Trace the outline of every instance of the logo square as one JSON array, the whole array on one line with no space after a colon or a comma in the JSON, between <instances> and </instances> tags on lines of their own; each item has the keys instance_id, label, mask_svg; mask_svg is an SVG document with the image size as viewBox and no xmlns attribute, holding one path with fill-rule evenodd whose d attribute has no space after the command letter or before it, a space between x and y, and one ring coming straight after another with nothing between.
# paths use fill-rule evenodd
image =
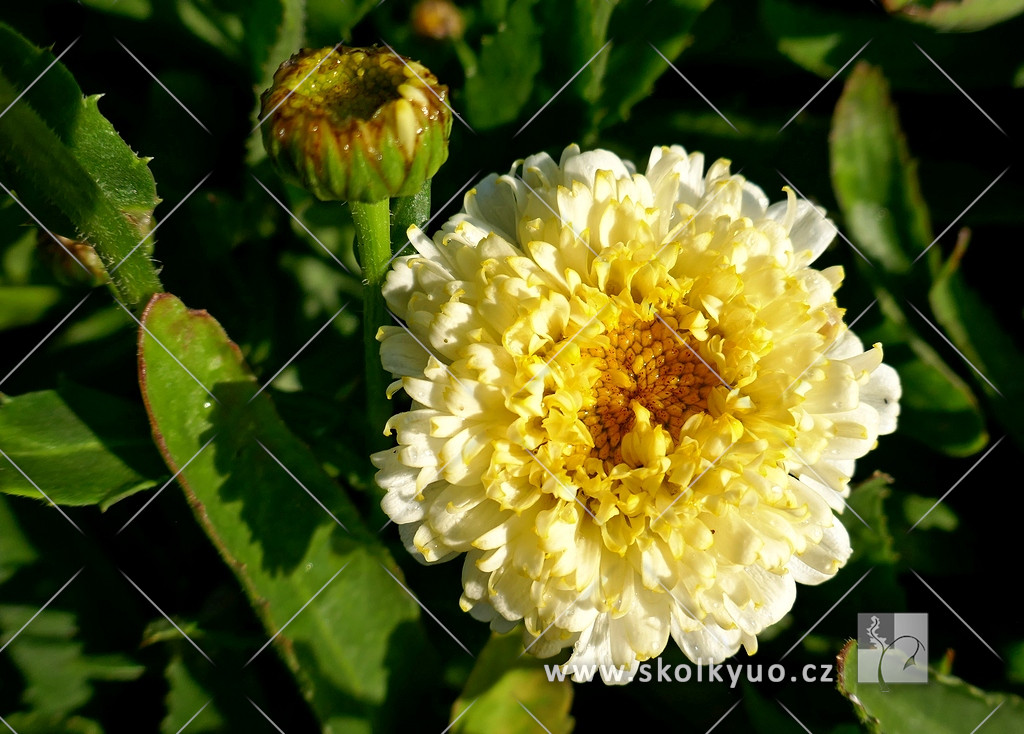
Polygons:
<instances>
[{"instance_id":1,"label":"logo square","mask_svg":"<svg viewBox=\"0 0 1024 734\"><path fill-rule=\"evenodd\" d=\"M878 683L884 690L888 690L888 684L919 684L928 682L928 615L924 613L858 613L858 647L857 658L859 683Z\"/></svg>"}]
</instances>

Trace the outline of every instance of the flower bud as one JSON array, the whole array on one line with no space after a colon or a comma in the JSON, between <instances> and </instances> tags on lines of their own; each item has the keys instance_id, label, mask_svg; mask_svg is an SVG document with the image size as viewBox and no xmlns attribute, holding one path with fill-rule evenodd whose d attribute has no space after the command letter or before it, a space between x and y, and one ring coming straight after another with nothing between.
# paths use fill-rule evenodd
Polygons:
<instances>
[{"instance_id":1,"label":"flower bud","mask_svg":"<svg viewBox=\"0 0 1024 734\"><path fill-rule=\"evenodd\" d=\"M418 36L438 41L462 38L465 30L465 18L456 5L450 0L420 0L413 8L411 16L411 23L414 31Z\"/></svg>"},{"instance_id":2,"label":"flower bud","mask_svg":"<svg viewBox=\"0 0 1024 734\"><path fill-rule=\"evenodd\" d=\"M446 160L452 115L445 99L448 91L425 66L384 49L337 47L333 49L304 49L282 64L275 74L273 86L261 96L264 146L275 163L321 200L343 200L368 203L417 193Z\"/></svg>"},{"instance_id":3,"label":"flower bud","mask_svg":"<svg viewBox=\"0 0 1024 734\"><path fill-rule=\"evenodd\" d=\"M84 285L94 288L109 281L109 276L96 250L86 242L73 239L50 233L40 229L37 235L38 251L42 260L48 264L58 281L66 285Z\"/></svg>"}]
</instances>

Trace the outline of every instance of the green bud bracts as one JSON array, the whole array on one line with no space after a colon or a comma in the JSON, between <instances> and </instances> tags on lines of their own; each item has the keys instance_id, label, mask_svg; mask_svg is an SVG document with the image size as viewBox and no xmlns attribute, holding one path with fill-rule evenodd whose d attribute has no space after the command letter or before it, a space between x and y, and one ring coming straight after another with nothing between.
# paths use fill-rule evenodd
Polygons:
<instances>
[{"instance_id":1,"label":"green bud bracts","mask_svg":"<svg viewBox=\"0 0 1024 734\"><path fill-rule=\"evenodd\" d=\"M382 48L304 49L282 64L274 76L274 85L262 95L263 141L270 156L284 172L291 175L321 200L345 200L366 203L415 194L446 160L452 115L446 101L448 91L425 66Z\"/></svg>"}]
</instances>

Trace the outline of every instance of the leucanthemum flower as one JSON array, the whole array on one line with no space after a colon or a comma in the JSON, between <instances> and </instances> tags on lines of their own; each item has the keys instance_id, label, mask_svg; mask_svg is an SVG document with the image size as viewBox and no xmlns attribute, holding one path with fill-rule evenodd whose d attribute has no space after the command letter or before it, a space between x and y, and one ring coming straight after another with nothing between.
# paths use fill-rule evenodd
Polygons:
<instances>
[{"instance_id":1,"label":"leucanthemum flower","mask_svg":"<svg viewBox=\"0 0 1024 734\"><path fill-rule=\"evenodd\" d=\"M399 446L373 456L386 513L398 524L408 551L430 564L465 554L461 607L501 631L522 621L529 652L546 657L573 646L568 665L609 664L630 667L662 653L670 635L690 659L707 663L757 649L757 635L792 609L797 583L817 584L833 576L851 555L849 536L834 513L842 512L855 462L895 428L901 385L877 344L866 350L846 325L833 295L843 278L841 267L811 268L837 231L821 210L793 196L775 204L720 159L704 173L703 155L674 146L653 149L644 175L610 152L568 147L558 163L544 153L522 160L505 176L490 175L465 197L465 207L432 238L410 229L417 254L397 259L383 289L388 305L405 324L380 329L382 363L411 398L413 407L388 421Z\"/></svg>"}]
</instances>

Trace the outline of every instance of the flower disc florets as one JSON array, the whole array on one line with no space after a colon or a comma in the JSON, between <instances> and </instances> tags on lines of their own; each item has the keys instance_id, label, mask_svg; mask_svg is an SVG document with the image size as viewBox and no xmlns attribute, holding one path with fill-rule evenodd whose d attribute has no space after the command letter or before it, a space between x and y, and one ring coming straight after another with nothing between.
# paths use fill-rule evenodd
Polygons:
<instances>
[{"instance_id":1,"label":"flower disc florets","mask_svg":"<svg viewBox=\"0 0 1024 734\"><path fill-rule=\"evenodd\" d=\"M384 49L340 47L302 50L283 63L274 76L274 85L262 95L263 141L268 152L278 165L322 200L345 200L369 203L392 197L414 195L445 161L452 121L446 99L448 91L425 66Z\"/></svg>"},{"instance_id":2,"label":"flower disc florets","mask_svg":"<svg viewBox=\"0 0 1024 734\"><path fill-rule=\"evenodd\" d=\"M851 554L848 535L834 513L842 511L855 461L895 428L901 386L894 370L883 364L880 344L866 350L845 324L833 295L842 280L842 268L810 268L836 233L823 211L793 196L772 206L763 192L718 161L704 174L703 157L677 147L653 149L644 175L608 151L581 152L571 145L557 163L545 154L530 157L503 176L491 175L465 197L465 207L432 238L411 229L417 254L397 259L384 287L386 301L407 326L380 329L382 362L412 399L412 409L390 419L399 446L374 456L385 510L398 525L409 551L431 564L465 553L462 607L501 630L523 620L528 649L544 657L573 646L569 665L600 664L631 667L662 652L670 635L692 661L720 661L743 648L753 654L760 631L784 617L794 602L797 583L817 584L834 575Z\"/></svg>"}]
</instances>

